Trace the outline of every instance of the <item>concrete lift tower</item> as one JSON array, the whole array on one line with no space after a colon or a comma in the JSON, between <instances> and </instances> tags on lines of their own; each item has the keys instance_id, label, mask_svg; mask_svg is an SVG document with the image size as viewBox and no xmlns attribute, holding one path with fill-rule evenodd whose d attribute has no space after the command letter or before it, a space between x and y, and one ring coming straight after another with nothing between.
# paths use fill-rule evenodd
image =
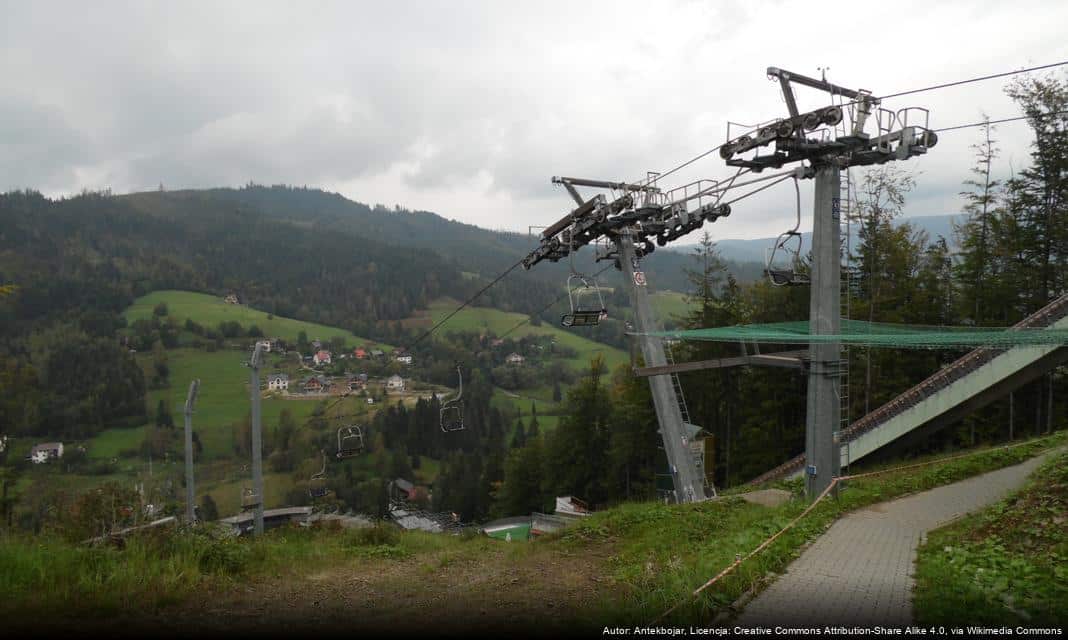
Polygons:
<instances>
[{"instance_id":1,"label":"concrete lift tower","mask_svg":"<svg viewBox=\"0 0 1068 640\"><path fill-rule=\"evenodd\" d=\"M811 334L840 334L840 252L841 172L852 166L880 164L920 156L937 143L937 136L928 126L929 111L916 106L893 111L880 107L880 100L864 90L853 90L774 67L767 68L768 77L779 82L790 115L786 118L766 123L754 131L730 140L719 149L728 166L759 172L769 168L778 169L789 163L807 163L810 175L815 177L814 220L811 253L810 330ZM837 439L840 417L840 382L844 373L839 342L811 346L806 421L806 494L811 501L823 493L840 472L840 449ZM803 113L798 110L793 83L830 94L831 105ZM876 121L875 135L865 134L865 127L873 113ZM759 148L774 144L774 151L761 155ZM758 151L748 159L739 156L753 150Z\"/></svg>"}]
</instances>

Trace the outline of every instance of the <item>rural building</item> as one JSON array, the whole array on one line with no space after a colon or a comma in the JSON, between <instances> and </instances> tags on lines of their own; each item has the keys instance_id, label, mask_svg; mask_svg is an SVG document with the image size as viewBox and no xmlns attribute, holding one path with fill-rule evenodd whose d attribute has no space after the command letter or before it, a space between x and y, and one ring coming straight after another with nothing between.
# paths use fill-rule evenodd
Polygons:
<instances>
[{"instance_id":1,"label":"rural building","mask_svg":"<svg viewBox=\"0 0 1068 640\"><path fill-rule=\"evenodd\" d=\"M577 498L570 496L562 496L556 498L555 510L553 515L560 517L571 518L587 516L591 515L588 505L583 501Z\"/></svg>"},{"instance_id":2,"label":"rural building","mask_svg":"<svg viewBox=\"0 0 1068 640\"><path fill-rule=\"evenodd\" d=\"M496 339L491 340L490 345L492 347L498 347L503 345L504 343L504 339L498 338L494 338Z\"/></svg>"},{"instance_id":3,"label":"rural building","mask_svg":"<svg viewBox=\"0 0 1068 640\"><path fill-rule=\"evenodd\" d=\"M515 517L504 518L492 521L482 526L480 530L490 537L508 541L522 541L529 540L531 536L532 524L532 516L519 516Z\"/></svg>"},{"instance_id":4,"label":"rural building","mask_svg":"<svg viewBox=\"0 0 1068 640\"><path fill-rule=\"evenodd\" d=\"M267 386L270 391L287 391L289 386L289 381L288 374L284 373L271 373L267 379Z\"/></svg>"},{"instance_id":5,"label":"rural building","mask_svg":"<svg viewBox=\"0 0 1068 640\"><path fill-rule=\"evenodd\" d=\"M410 355L396 355L396 361L408 365L412 365L413 357Z\"/></svg>"},{"instance_id":6,"label":"rural building","mask_svg":"<svg viewBox=\"0 0 1068 640\"><path fill-rule=\"evenodd\" d=\"M391 391L404 391L405 387L405 383L403 379L398 375L392 375L387 381L387 389Z\"/></svg>"},{"instance_id":7,"label":"rural building","mask_svg":"<svg viewBox=\"0 0 1068 640\"><path fill-rule=\"evenodd\" d=\"M267 353L271 352L272 344L270 340L258 340L255 344L256 347L262 347L263 352Z\"/></svg>"},{"instance_id":8,"label":"rural building","mask_svg":"<svg viewBox=\"0 0 1068 640\"><path fill-rule=\"evenodd\" d=\"M314 354L313 359L315 365L319 366L331 363L331 352L323 350L319 350Z\"/></svg>"},{"instance_id":9,"label":"rural building","mask_svg":"<svg viewBox=\"0 0 1068 640\"><path fill-rule=\"evenodd\" d=\"M417 487L411 482L403 478L397 478L390 482L389 489L390 498L394 500L410 500L415 498L417 493Z\"/></svg>"},{"instance_id":10,"label":"rural building","mask_svg":"<svg viewBox=\"0 0 1068 640\"><path fill-rule=\"evenodd\" d=\"M302 381L302 387L305 392L324 392L331 386L331 382L324 376L311 376Z\"/></svg>"},{"instance_id":11,"label":"rural building","mask_svg":"<svg viewBox=\"0 0 1068 640\"><path fill-rule=\"evenodd\" d=\"M519 366L523 364L525 360L523 356L517 353L513 352L506 357L507 364L512 365Z\"/></svg>"},{"instance_id":12,"label":"rural building","mask_svg":"<svg viewBox=\"0 0 1068 640\"><path fill-rule=\"evenodd\" d=\"M36 464L45 463L52 459L57 459L63 456L64 448L62 442L54 442L50 443L42 443L33 446L30 453L30 460Z\"/></svg>"},{"instance_id":13,"label":"rural building","mask_svg":"<svg viewBox=\"0 0 1068 640\"><path fill-rule=\"evenodd\" d=\"M3 435L5 436L0 437L0 453L2 453L7 450L6 449L8 440L8 435Z\"/></svg>"},{"instance_id":14,"label":"rural building","mask_svg":"<svg viewBox=\"0 0 1068 640\"><path fill-rule=\"evenodd\" d=\"M367 351L363 348L356 348L354 351L354 357L361 360L367 358Z\"/></svg>"},{"instance_id":15,"label":"rural building","mask_svg":"<svg viewBox=\"0 0 1068 640\"><path fill-rule=\"evenodd\" d=\"M370 353L373 359L374 358L379 359L383 357L385 355L383 351L378 349L373 349Z\"/></svg>"},{"instance_id":16,"label":"rural building","mask_svg":"<svg viewBox=\"0 0 1068 640\"><path fill-rule=\"evenodd\" d=\"M232 304L236 305L240 303L238 296L234 293L229 293L224 299L225 303Z\"/></svg>"},{"instance_id":17,"label":"rural building","mask_svg":"<svg viewBox=\"0 0 1068 640\"><path fill-rule=\"evenodd\" d=\"M322 347L322 343L320 340L316 339L311 342L311 346L313 350L320 350Z\"/></svg>"}]
</instances>

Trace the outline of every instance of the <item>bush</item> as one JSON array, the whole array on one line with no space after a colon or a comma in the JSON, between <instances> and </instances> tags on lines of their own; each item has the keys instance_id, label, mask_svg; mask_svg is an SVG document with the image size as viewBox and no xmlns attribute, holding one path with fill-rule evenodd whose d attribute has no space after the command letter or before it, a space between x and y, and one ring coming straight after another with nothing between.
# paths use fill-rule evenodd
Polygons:
<instances>
[{"instance_id":1,"label":"bush","mask_svg":"<svg viewBox=\"0 0 1068 640\"><path fill-rule=\"evenodd\" d=\"M372 527L368 527L356 529L350 538L354 546L394 546L398 544L400 540L400 530L395 526L378 523Z\"/></svg>"},{"instance_id":2,"label":"bush","mask_svg":"<svg viewBox=\"0 0 1068 640\"><path fill-rule=\"evenodd\" d=\"M202 550L198 562L198 566L203 573L234 576L242 574L247 568L252 557L251 547L237 538L213 538L206 535L201 537Z\"/></svg>"}]
</instances>

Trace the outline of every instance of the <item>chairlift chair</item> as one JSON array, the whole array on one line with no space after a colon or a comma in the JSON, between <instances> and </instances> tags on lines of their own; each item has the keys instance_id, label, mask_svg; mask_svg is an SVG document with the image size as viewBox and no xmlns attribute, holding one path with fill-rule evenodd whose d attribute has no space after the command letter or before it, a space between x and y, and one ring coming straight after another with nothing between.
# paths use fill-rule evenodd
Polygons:
<instances>
[{"instance_id":1,"label":"chairlift chair","mask_svg":"<svg viewBox=\"0 0 1068 640\"><path fill-rule=\"evenodd\" d=\"M456 368L458 377L458 392L455 397L443 401L440 410L440 427L444 433L459 431L464 429L463 416L463 404L461 399L463 392L462 373L461 368L458 364Z\"/></svg>"},{"instance_id":2,"label":"chairlift chair","mask_svg":"<svg viewBox=\"0 0 1068 640\"><path fill-rule=\"evenodd\" d=\"M567 286L570 308L570 313L563 314L561 318L561 325L565 327L586 326L592 326L599 325L600 321L607 318L607 312L600 289L592 276L588 278L580 273L575 269L574 256L578 248L574 243L574 235L573 229L569 235L571 247L568 252L570 268L570 274L567 281ZM595 302L592 294L596 295Z\"/></svg>"},{"instance_id":3,"label":"chairlift chair","mask_svg":"<svg viewBox=\"0 0 1068 640\"><path fill-rule=\"evenodd\" d=\"M593 278L588 279L584 276L577 274L571 274L568 279L568 292L570 304L570 312L563 315L561 319L561 325L565 327L588 326L594 326L599 324L601 320L606 319L608 315L600 289ZM596 297L595 305L593 299L594 293ZM576 280L581 284L576 284Z\"/></svg>"},{"instance_id":4,"label":"chairlift chair","mask_svg":"<svg viewBox=\"0 0 1068 640\"><path fill-rule=\"evenodd\" d=\"M313 499L317 499L325 497L330 494L330 489L326 487L325 478L327 459L325 451L321 451L323 459L323 464L321 470L310 477L309 496Z\"/></svg>"},{"instance_id":5,"label":"chairlift chair","mask_svg":"<svg viewBox=\"0 0 1068 640\"><path fill-rule=\"evenodd\" d=\"M774 286L789 286L810 284L810 277L806 274L798 272L798 268L801 262L802 235L799 231L800 225L800 197L798 179L794 178L796 197L796 223L793 228L781 234L773 247L766 256L765 267L765 272ZM787 263L776 262L781 252L790 258Z\"/></svg>"},{"instance_id":6,"label":"chairlift chair","mask_svg":"<svg viewBox=\"0 0 1068 640\"><path fill-rule=\"evenodd\" d=\"M337 434L338 442L336 455L338 459L344 459L354 457L363 451L365 446L362 430L358 425L347 425L339 428Z\"/></svg>"}]
</instances>

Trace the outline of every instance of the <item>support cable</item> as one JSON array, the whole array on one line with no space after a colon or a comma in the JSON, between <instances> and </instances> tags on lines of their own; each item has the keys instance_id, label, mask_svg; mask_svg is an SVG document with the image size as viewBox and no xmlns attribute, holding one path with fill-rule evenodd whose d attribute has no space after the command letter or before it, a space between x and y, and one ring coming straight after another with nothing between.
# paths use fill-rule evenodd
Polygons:
<instances>
[{"instance_id":1,"label":"support cable","mask_svg":"<svg viewBox=\"0 0 1068 640\"><path fill-rule=\"evenodd\" d=\"M515 263L499 275L443 318L406 347L404 351L410 351L410 349L434 332L460 311L468 306L476 300L489 289L502 280L519 266L523 264L525 257Z\"/></svg>"}]
</instances>

